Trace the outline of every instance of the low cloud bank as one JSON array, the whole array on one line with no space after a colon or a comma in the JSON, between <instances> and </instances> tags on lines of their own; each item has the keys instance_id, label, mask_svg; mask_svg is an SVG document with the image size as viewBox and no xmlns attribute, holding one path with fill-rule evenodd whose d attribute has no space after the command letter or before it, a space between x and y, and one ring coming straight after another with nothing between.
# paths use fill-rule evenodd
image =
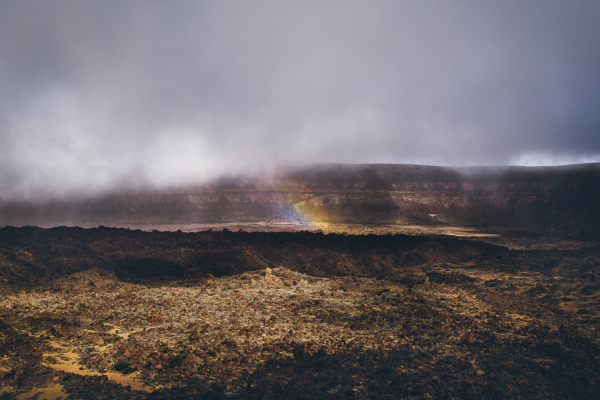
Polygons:
<instances>
[{"instance_id":1,"label":"low cloud bank","mask_svg":"<svg viewBox=\"0 0 600 400\"><path fill-rule=\"evenodd\" d=\"M0 198L22 199L96 195L114 190L183 185L206 181L225 174L260 173L318 162L371 163L410 163L455 166L478 165L547 165L600 161L600 75L596 60L600 59L600 3L585 1L506 1L488 4L466 1L429 3L384 1L303 2L285 3L270 1L166 4L156 1L123 3L119 1L81 2L61 0L50 3L8 2L0 5L0 152Z\"/></svg>"}]
</instances>

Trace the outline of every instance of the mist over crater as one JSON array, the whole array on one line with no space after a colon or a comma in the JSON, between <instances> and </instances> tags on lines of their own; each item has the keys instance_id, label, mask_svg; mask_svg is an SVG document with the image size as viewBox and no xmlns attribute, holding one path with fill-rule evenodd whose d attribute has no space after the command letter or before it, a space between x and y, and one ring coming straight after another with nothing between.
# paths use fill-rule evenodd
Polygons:
<instances>
[{"instance_id":1,"label":"mist over crater","mask_svg":"<svg viewBox=\"0 0 600 400\"><path fill-rule=\"evenodd\" d=\"M586 1L508 1L480 4L468 1L424 3L383 1L285 2L258 1L251 4L179 2L168 6L157 1L126 4L111 0L96 4L60 0L51 4L13 2L0 5L0 186L0 199L28 200L94 197L121 190L160 189L208 182L227 174L260 173L309 165L316 162L413 164L451 166L488 165L518 165L533 166L600 162L600 104L598 3Z\"/></svg>"}]
</instances>

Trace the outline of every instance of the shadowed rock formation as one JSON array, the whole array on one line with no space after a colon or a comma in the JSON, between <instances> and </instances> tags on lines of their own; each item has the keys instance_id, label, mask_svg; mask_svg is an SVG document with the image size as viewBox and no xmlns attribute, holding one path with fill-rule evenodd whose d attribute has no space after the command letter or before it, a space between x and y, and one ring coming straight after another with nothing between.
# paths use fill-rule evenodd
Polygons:
<instances>
[{"instance_id":1,"label":"shadowed rock formation","mask_svg":"<svg viewBox=\"0 0 600 400\"><path fill-rule=\"evenodd\" d=\"M315 276L359 274L373 275L400 268L430 262L456 262L486 253L507 252L504 248L484 243L451 239L434 239L402 235L386 236L372 235L362 236L328 235L306 232L288 233L209 231L194 233L172 232L149 232L110 228L63 228L46 229L31 227L15 228L0 228L0 286L39 285L50 279L96 268L126 279L140 279L164 277L176 277L195 280L213 276L224 276L259 269L282 267Z\"/></svg>"}]
</instances>

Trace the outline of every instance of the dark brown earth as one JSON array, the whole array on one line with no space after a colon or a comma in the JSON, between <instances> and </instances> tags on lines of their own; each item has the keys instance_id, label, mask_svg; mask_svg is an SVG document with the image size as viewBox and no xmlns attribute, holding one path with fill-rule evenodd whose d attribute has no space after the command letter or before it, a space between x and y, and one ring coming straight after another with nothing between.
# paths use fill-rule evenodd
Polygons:
<instances>
[{"instance_id":1,"label":"dark brown earth","mask_svg":"<svg viewBox=\"0 0 600 400\"><path fill-rule=\"evenodd\" d=\"M144 399L199 398L278 399L309 398L400 399L404 398L595 399L600 397L600 354L598 329L600 320L600 247L584 246L576 249L514 250L472 240L391 235L348 235L313 233L181 232L147 232L107 228L48 228L0 228L0 398L31 397L40 392L37 398L133 398Z\"/></svg>"},{"instance_id":2,"label":"dark brown earth","mask_svg":"<svg viewBox=\"0 0 600 400\"><path fill-rule=\"evenodd\" d=\"M56 276L63 276L94 268L102 269L115 273L118 278L133 280L160 278L202 279L211 276L226 276L259 269L282 267L314 276L362 274L376 275L401 267L422 264L426 262L458 262L477 255L504 251L500 247L478 242L399 235L343 235L303 232L288 233L209 231L194 233L172 232L147 232L110 228L61 228L45 229L32 227L16 228L7 227L0 230L0 284L8 288L18 288L39 285Z\"/></svg>"}]
</instances>

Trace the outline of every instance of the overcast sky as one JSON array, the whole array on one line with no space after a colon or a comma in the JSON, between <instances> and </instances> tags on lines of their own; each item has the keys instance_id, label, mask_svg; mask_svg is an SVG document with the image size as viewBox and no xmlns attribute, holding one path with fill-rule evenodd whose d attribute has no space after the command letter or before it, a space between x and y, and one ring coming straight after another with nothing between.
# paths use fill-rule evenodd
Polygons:
<instances>
[{"instance_id":1,"label":"overcast sky","mask_svg":"<svg viewBox=\"0 0 600 400\"><path fill-rule=\"evenodd\" d=\"M410 1L305 1L23 1L0 2L0 197L93 194L120 187L146 185L161 187L211 178L223 173L253 172L274 167L314 162L380 163L413 163L458 166L471 165L541 165L600 161L600 0Z\"/></svg>"}]
</instances>

